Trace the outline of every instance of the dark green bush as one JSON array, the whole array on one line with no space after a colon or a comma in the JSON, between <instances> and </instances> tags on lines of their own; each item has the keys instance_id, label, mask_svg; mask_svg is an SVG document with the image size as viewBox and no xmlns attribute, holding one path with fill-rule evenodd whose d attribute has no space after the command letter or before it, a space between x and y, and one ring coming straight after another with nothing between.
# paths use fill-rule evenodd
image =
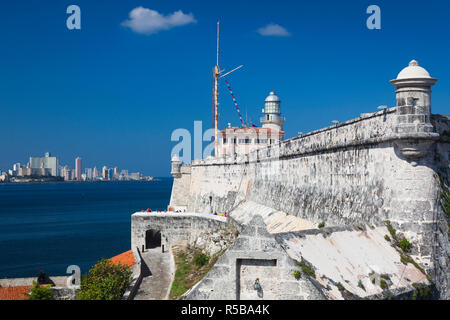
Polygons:
<instances>
[{"instance_id":1,"label":"dark green bush","mask_svg":"<svg viewBox=\"0 0 450 320\"><path fill-rule=\"evenodd\" d=\"M38 282L34 281L33 280L33 285L30 289L30 293L26 293L27 299L30 300L50 300L53 298L54 292L50 289L50 285L45 285L41 286Z\"/></svg>"},{"instance_id":2,"label":"dark green bush","mask_svg":"<svg viewBox=\"0 0 450 320\"><path fill-rule=\"evenodd\" d=\"M403 238L399 243L399 247L406 253L410 252L412 247L412 244L405 238Z\"/></svg>"},{"instance_id":3,"label":"dark green bush","mask_svg":"<svg viewBox=\"0 0 450 320\"><path fill-rule=\"evenodd\" d=\"M209 257L206 255L202 253L199 253L195 255L193 260L194 264L198 267L201 267L209 263Z\"/></svg>"},{"instance_id":4,"label":"dark green bush","mask_svg":"<svg viewBox=\"0 0 450 320\"><path fill-rule=\"evenodd\" d=\"M130 267L120 264L114 264L109 260L103 259L92 267L87 275L83 276L79 293L76 297L77 300L120 300L125 292L125 291L131 280L131 272Z\"/></svg>"},{"instance_id":5,"label":"dark green bush","mask_svg":"<svg viewBox=\"0 0 450 320\"><path fill-rule=\"evenodd\" d=\"M299 262L297 261L296 263L300 266L302 271L309 276L315 278L315 270L310 266L303 260Z\"/></svg>"}]
</instances>

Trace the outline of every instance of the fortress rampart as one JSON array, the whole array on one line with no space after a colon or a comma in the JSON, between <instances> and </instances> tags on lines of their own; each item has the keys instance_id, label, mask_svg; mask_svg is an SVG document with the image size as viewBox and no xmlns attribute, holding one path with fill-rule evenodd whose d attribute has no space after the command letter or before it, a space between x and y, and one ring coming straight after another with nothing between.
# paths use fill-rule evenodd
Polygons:
<instances>
[{"instance_id":1,"label":"fortress rampart","mask_svg":"<svg viewBox=\"0 0 450 320\"><path fill-rule=\"evenodd\" d=\"M418 78L407 77L401 73L392 83L396 88L396 106L372 113L363 114L358 118L293 138L271 146L253 151L246 155L225 156L193 161L191 165L181 165L179 161L171 163L175 179L170 206L186 206L189 212L230 212L240 204L249 201L304 219L316 225L323 221L328 226L337 226L361 224L381 226L389 219L393 226L413 244L412 254L444 292L448 283L448 231L447 218L439 202L443 183L448 185L450 173L449 160L450 149L449 132L449 117L431 114L431 87L436 80L431 77L413 60L408 68L419 74Z\"/></svg>"}]
</instances>

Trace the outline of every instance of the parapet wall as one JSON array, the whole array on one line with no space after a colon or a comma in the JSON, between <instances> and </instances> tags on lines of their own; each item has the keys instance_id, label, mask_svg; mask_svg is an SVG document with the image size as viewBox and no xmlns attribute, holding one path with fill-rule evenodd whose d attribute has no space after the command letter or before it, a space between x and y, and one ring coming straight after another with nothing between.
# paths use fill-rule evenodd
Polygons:
<instances>
[{"instance_id":1,"label":"parapet wall","mask_svg":"<svg viewBox=\"0 0 450 320\"><path fill-rule=\"evenodd\" d=\"M200 233L225 227L228 223L226 218L207 214L185 213L163 212L165 213L143 213L139 212L132 215L131 224L132 229L131 236L132 247L134 251L138 248L141 249L145 244L146 231L151 230L155 230L161 232L161 243L165 245L172 245L180 241L189 243L197 238Z\"/></svg>"}]
</instances>

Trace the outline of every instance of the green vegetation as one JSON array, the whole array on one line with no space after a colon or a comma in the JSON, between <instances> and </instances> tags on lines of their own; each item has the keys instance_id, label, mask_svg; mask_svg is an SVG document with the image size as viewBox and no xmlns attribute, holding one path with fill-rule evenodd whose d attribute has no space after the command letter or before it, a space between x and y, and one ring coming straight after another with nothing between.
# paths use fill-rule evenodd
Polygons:
<instances>
[{"instance_id":1,"label":"green vegetation","mask_svg":"<svg viewBox=\"0 0 450 320\"><path fill-rule=\"evenodd\" d=\"M50 289L50 285L43 285L41 286L38 282L34 281L33 280L33 285L30 289L30 293L25 293L25 296L26 294L28 300L50 300L53 298L54 292Z\"/></svg>"},{"instance_id":2,"label":"green vegetation","mask_svg":"<svg viewBox=\"0 0 450 320\"><path fill-rule=\"evenodd\" d=\"M299 278L300 280L301 274L299 270L295 270L293 274L294 278L298 280Z\"/></svg>"},{"instance_id":3,"label":"green vegetation","mask_svg":"<svg viewBox=\"0 0 450 320\"><path fill-rule=\"evenodd\" d=\"M380 279L380 286L383 290L388 288L389 286L387 283L384 279Z\"/></svg>"},{"instance_id":4,"label":"green vegetation","mask_svg":"<svg viewBox=\"0 0 450 320\"><path fill-rule=\"evenodd\" d=\"M417 283L413 283L412 285L415 289L416 290L413 295L412 298L414 300L418 299L420 300L431 299L432 297L432 291L429 286L427 286L423 284Z\"/></svg>"},{"instance_id":5,"label":"green vegetation","mask_svg":"<svg viewBox=\"0 0 450 320\"><path fill-rule=\"evenodd\" d=\"M339 282L338 284L337 282L337 287L339 291L344 291L345 289L343 285Z\"/></svg>"},{"instance_id":6,"label":"green vegetation","mask_svg":"<svg viewBox=\"0 0 450 320\"><path fill-rule=\"evenodd\" d=\"M394 241L397 241L396 232L395 228L393 228L389 220L388 220L385 222L389 232L390 232L392 239L394 239Z\"/></svg>"},{"instance_id":7,"label":"green vegetation","mask_svg":"<svg viewBox=\"0 0 450 320\"><path fill-rule=\"evenodd\" d=\"M381 274L380 277L385 280L390 281L390 276L387 274Z\"/></svg>"},{"instance_id":8,"label":"green vegetation","mask_svg":"<svg viewBox=\"0 0 450 320\"><path fill-rule=\"evenodd\" d=\"M127 287L130 283L132 274L130 267L120 264L113 264L109 259L103 259L96 263L89 271L89 273L82 278L80 290L75 299L78 300L120 300L125 292Z\"/></svg>"},{"instance_id":9,"label":"green vegetation","mask_svg":"<svg viewBox=\"0 0 450 320\"><path fill-rule=\"evenodd\" d=\"M201 267L209 263L209 257L206 255L200 252L196 254L193 259L193 262L197 267Z\"/></svg>"},{"instance_id":10,"label":"green vegetation","mask_svg":"<svg viewBox=\"0 0 450 320\"><path fill-rule=\"evenodd\" d=\"M398 244L401 249L406 253L407 253L411 252L412 244L404 237Z\"/></svg>"},{"instance_id":11,"label":"green vegetation","mask_svg":"<svg viewBox=\"0 0 450 320\"><path fill-rule=\"evenodd\" d=\"M302 272L311 277L315 278L315 270L302 259L302 261L296 261L297 265L299 265L302 271Z\"/></svg>"},{"instance_id":12,"label":"green vegetation","mask_svg":"<svg viewBox=\"0 0 450 320\"><path fill-rule=\"evenodd\" d=\"M318 228L321 228L325 227L325 222L322 222L318 224Z\"/></svg>"},{"instance_id":13,"label":"green vegetation","mask_svg":"<svg viewBox=\"0 0 450 320\"><path fill-rule=\"evenodd\" d=\"M389 236L387 235L384 236L384 237L386 241L390 242L391 240Z\"/></svg>"}]
</instances>

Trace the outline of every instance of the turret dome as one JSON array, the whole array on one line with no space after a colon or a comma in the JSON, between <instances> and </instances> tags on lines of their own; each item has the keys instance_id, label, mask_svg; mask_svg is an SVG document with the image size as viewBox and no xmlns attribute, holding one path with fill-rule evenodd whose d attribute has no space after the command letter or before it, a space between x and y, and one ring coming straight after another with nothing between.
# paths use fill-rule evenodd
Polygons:
<instances>
[{"instance_id":1,"label":"turret dome","mask_svg":"<svg viewBox=\"0 0 450 320\"><path fill-rule=\"evenodd\" d=\"M280 100L278 96L276 95L274 91L271 91L269 95L265 100L265 102L280 102Z\"/></svg>"},{"instance_id":2,"label":"turret dome","mask_svg":"<svg viewBox=\"0 0 450 320\"><path fill-rule=\"evenodd\" d=\"M408 67L404 68L398 75L396 79L396 80L411 79L431 79L431 77L427 70L422 67L421 68L416 60L412 60L409 64Z\"/></svg>"}]
</instances>

